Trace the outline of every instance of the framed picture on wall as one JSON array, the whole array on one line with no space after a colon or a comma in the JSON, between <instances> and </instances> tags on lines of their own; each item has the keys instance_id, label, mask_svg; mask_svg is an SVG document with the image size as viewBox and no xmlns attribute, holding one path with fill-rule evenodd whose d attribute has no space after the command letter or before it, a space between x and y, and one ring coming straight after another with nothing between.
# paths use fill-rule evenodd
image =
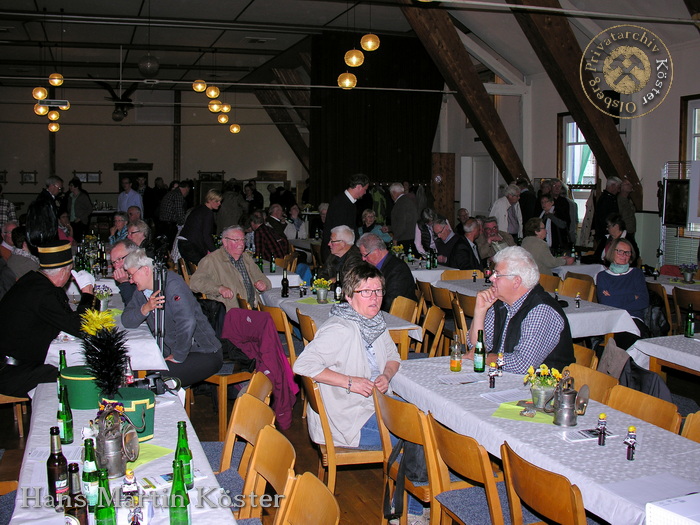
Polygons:
<instances>
[{"instance_id":1,"label":"framed picture on wall","mask_svg":"<svg viewBox=\"0 0 700 525\"><path fill-rule=\"evenodd\" d=\"M37 171L20 171L20 184L37 184Z\"/></svg>"},{"instance_id":2,"label":"framed picture on wall","mask_svg":"<svg viewBox=\"0 0 700 525\"><path fill-rule=\"evenodd\" d=\"M224 177L225 171L212 171L208 172L198 171L199 181L223 181Z\"/></svg>"},{"instance_id":3,"label":"framed picture on wall","mask_svg":"<svg viewBox=\"0 0 700 525\"><path fill-rule=\"evenodd\" d=\"M83 183L96 183L101 184L101 173L100 169L95 171L73 171L73 176L78 179Z\"/></svg>"}]
</instances>

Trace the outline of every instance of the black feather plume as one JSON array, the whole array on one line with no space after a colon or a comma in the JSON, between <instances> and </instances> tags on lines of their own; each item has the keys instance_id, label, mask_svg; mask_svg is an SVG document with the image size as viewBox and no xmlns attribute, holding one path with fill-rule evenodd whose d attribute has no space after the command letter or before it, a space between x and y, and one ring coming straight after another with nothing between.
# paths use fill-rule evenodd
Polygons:
<instances>
[{"instance_id":1,"label":"black feather plume","mask_svg":"<svg viewBox=\"0 0 700 525\"><path fill-rule=\"evenodd\" d=\"M85 335L82 343L87 369L94 377L98 388L104 396L113 398L121 384L127 361L127 353L125 339L125 332L114 327L107 329L99 329L95 335Z\"/></svg>"}]
</instances>

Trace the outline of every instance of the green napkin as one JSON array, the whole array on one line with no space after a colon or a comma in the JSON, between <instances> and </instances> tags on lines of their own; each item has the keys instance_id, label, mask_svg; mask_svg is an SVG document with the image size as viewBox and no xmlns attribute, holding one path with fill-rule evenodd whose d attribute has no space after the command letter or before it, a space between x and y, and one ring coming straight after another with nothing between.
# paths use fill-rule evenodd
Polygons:
<instances>
[{"instance_id":1,"label":"green napkin","mask_svg":"<svg viewBox=\"0 0 700 525\"><path fill-rule=\"evenodd\" d=\"M308 304L319 304L317 301L316 297L307 297L309 298L300 299L296 301L297 303ZM334 300L329 299L327 304L337 304L337 301L332 301Z\"/></svg>"},{"instance_id":2,"label":"green napkin","mask_svg":"<svg viewBox=\"0 0 700 525\"><path fill-rule=\"evenodd\" d=\"M533 418L522 416L520 414L524 407L517 405L517 401L501 403L499 407L492 415L494 417L522 421L549 424L553 424L553 413L549 414L538 410Z\"/></svg>"},{"instance_id":3,"label":"green napkin","mask_svg":"<svg viewBox=\"0 0 700 525\"><path fill-rule=\"evenodd\" d=\"M156 445L145 443L147 444L140 444L139 449L139 457L133 462L129 462L129 468L133 470L142 465L171 453L174 453L174 450Z\"/></svg>"},{"instance_id":4,"label":"green napkin","mask_svg":"<svg viewBox=\"0 0 700 525\"><path fill-rule=\"evenodd\" d=\"M109 310L113 316L120 316L123 314L123 310L121 309L113 308L109 309Z\"/></svg>"}]
</instances>

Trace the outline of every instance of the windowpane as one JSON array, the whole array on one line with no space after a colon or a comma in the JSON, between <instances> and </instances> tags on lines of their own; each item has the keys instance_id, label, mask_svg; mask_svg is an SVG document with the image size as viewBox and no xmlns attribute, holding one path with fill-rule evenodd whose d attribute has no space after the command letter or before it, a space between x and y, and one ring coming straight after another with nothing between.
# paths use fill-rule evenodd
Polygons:
<instances>
[{"instance_id":1,"label":"windowpane","mask_svg":"<svg viewBox=\"0 0 700 525\"><path fill-rule=\"evenodd\" d=\"M694 129L694 134L696 135L700 134L700 108L696 108L691 112L691 117L694 121L694 125L692 129ZM698 160L697 158L693 160Z\"/></svg>"}]
</instances>

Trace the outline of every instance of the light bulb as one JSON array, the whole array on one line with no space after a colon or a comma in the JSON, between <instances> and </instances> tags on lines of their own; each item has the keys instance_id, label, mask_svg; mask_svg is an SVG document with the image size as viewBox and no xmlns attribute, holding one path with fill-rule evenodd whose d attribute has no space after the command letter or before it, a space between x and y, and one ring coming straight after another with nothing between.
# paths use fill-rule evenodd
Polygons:
<instances>
[{"instance_id":1,"label":"light bulb","mask_svg":"<svg viewBox=\"0 0 700 525\"><path fill-rule=\"evenodd\" d=\"M373 51L377 49L380 45L380 40L378 36L372 33L368 33L362 37L360 42L362 48L366 51Z\"/></svg>"},{"instance_id":2,"label":"light bulb","mask_svg":"<svg viewBox=\"0 0 700 525\"><path fill-rule=\"evenodd\" d=\"M204 80L198 80L200 79L193 81L192 87L195 92L204 92L207 88L207 86Z\"/></svg>"},{"instance_id":3,"label":"light bulb","mask_svg":"<svg viewBox=\"0 0 700 525\"><path fill-rule=\"evenodd\" d=\"M346 90L351 89L355 87L357 83L357 79L355 75L347 72L341 74L338 78L338 86Z\"/></svg>"},{"instance_id":4,"label":"light bulb","mask_svg":"<svg viewBox=\"0 0 700 525\"><path fill-rule=\"evenodd\" d=\"M224 124L228 123L229 118L228 115L221 113L220 113L217 118L219 123Z\"/></svg>"},{"instance_id":5,"label":"light bulb","mask_svg":"<svg viewBox=\"0 0 700 525\"><path fill-rule=\"evenodd\" d=\"M208 108L210 112L216 113L220 112L222 103L218 100L211 100L208 104Z\"/></svg>"},{"instance_id":6,"label":"light bulb","mask_svg":"<svg viewBox=\"0 0 700 525\"><path fill-rule=\"evenodd\" d=\"M236 134L240 132L241 130L241 129L240 125L236 124L232 124L229 129L231 133Z\"/></svg>"},{"instance_id":7,"label":"light bulb","mask_svg":"<svg viewBox=\"0 0 700 525\"><path fill-rule=\"evenodd\" d=\"M352 49L347 52L344 56L344 60L346 64L351 67L359 67L364 61L364 56L362 52L356 49Z\"/></svg>"},{"instance_id":8,"label":"light bulb","mask_svg":"<svg viewBox=\"0 0 700 525\"><path fill-rule=\"evenodd\" d=\"M47 114L49 110L48 106L46 106L39 104L35 104L34 109L35 114L41 116L43 116Z\"/></svg>"},{"instance_id":9,"label":"light bulb","mask_svg":"<svg viewBox=\"0 0 700 525\"><path fill-rule=\"evenodd\" d=\"M226 103L223 103L221 107L221 112L226 113L230 112L231 110L232 109L230 104Z\"/></svg>"},{"instance_id":10,"label":"light bulb","mask_svg":"<svg viewBox=\"0 0 700 525\"><path fill-rule=\"evenodd\" d=\"M206 96L212 99L216 99L220 95L220 91L218 87L211 85L206 88Z\"/></svg>"},{"instance_id":11,"label":"light bulb","mask_svg":"<svg viewBox=\"0 0 700 525\"><path fill-rule=\"evenodd\" d=\"M33 98L37 100L43 100L47 97L48 93L45 87L37 87L33 89L32 94Z\"/></svg>"},{"instance_id":12,"label":"light bulb","mask_svg":"<svg viewBox=\"0 0 700 525\"><path fill-rule=\"evenodd\" d=\"M67 102L66 105L59 106L59 109L65 111L65 110L69 110L71 106L70 107L70 102L66 101Z\"/></svg>"},{"instance_id":13,"label":"light bulb","mask_svg":"<svg viewBox=\"0 0 700 525\"><path fill-rule=\"evenodd\" d=\"M53 86L59 86L63 84L63 80L64 80L63 76L59 73L52 73L49 77L49 83Z\"/></svg>"},{"instance_id":14,"label":"light bulb","mask_svg":"<svg viewBox=\"0 0 700 525\"><path fill-rule=\"evenodd\" d=\"M57 122L51 122L48 124L48 128L50 132L54 132L54 133L60 130L60 124Z\"/></svg>"},{"instance_id":15,"label":"light bulb","mask_svg":"<svg viewBox=\"0 0 700 525\"><path fill-rule=\"evenodd\" d=\"M51 110L47 115L48 119L52 121L56 121L59 120L60 116L60 114L59 112L55 110Z\"/></svg>"}]
</instances>

